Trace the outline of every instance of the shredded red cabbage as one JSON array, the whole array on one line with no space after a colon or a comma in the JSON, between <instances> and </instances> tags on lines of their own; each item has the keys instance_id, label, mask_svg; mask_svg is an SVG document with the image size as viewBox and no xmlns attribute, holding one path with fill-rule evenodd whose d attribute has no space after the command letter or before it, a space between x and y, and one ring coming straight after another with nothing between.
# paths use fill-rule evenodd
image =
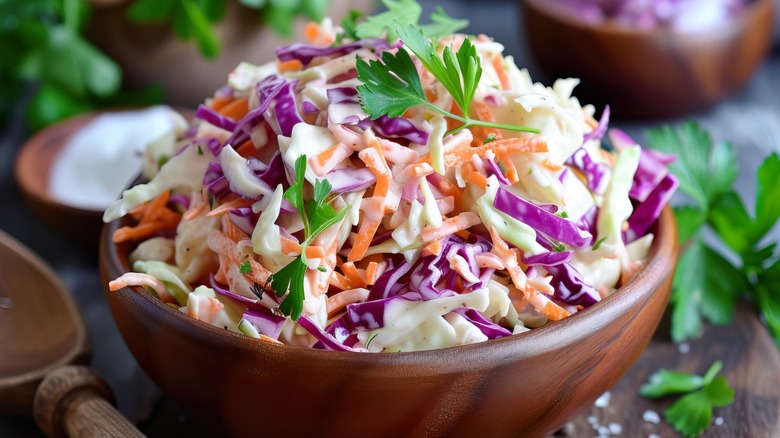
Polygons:
<instances>
[{"instance_id":1,"label":"shredded red cabbage","mask_svg":"<svg viewBox=\"0 0 780 438\"><path fill-rule=\"evenodd\" d=\"M528 225L546 236L569 245L575 248L580 248L590 243L592 239L591 233L580 229L573 222L550 213L539 207L515 195L501 186L497 192L494 204L495 208L504 213Z\"/></svg>"}]
</instances>

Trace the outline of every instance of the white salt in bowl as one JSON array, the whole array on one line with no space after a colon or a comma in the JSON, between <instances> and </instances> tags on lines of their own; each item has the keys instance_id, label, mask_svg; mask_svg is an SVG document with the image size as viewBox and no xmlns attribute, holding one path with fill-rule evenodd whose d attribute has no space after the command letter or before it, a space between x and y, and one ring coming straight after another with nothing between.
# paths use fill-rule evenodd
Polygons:
<instances>
[{"instance_id":1,"label":"white salt in bowl","mask_svg":"<svg viewBox=\"0 0 780 438\"><path fill-rule=\"evenodd\" d=\"M175 118L168 117L172 112L169 107L160 106L144 109L117 109L93 112L73 117L51 125L32 136L21 148L15 163L15 177L26 205L49 227L78 243L97 249L104 209L140 174L142 166L142 148L150 141L160 137L177 123ZM181 110L186 115L191 117L192 111Z\"/></svg>"}]
</instances>

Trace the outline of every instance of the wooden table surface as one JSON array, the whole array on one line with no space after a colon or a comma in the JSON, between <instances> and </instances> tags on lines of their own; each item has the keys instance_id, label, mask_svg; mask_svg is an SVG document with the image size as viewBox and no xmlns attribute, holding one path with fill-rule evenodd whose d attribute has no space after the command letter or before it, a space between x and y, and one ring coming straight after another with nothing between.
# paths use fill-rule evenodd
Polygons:
<instances>
[{"instance_id":1,"label":"wooden table surface","mask_svg":"<svg viewBox=\"0 0 780 438\"><path fill-rule=\"evenodd\" d=\"M722 425L712 425L702 436L711 438L742 437L780 437L780 355L773 340L746 303L738 308L731 326L707 326L701 339L683 344L690 348L686 353L670 341L663 322L656 335L638 361L627 374L602 400L606 405L596 404L564 429L570 437L598 436L598 427L608 427L612 423L619 425L621 432L618 436L633 437L647 437L654 434L660 437L677 436L671 426L664 421L654 424L643 419L644 413L651 410L663 419L663 413L678 397L655 399L644 398L638 395L639 387L658 369L663 368L703 375L715 360L723 361L722 373L735 391L735 401L732 405L714 410L713 419L722 418Z\"/></svg>"}]
</instances>

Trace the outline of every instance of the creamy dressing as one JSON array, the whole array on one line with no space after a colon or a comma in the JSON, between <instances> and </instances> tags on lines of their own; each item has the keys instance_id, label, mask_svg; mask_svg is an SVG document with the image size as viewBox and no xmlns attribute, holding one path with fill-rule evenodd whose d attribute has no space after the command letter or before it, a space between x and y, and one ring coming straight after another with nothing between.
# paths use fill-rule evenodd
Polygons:
<instances>
[{"instance_id":1,"label":"creamy dressing","mask_svg":"<svg viewBox=\"0 0 780 438\"><path fill-rule=\"evenodd\" d=\"M49 182L49 191L52 197L60 202L75 207L96 210L105 210L139 174L143 166L143 150L147 144L173 131L177 123L170 108L162 105L142 110L101 114L82 128L69 139L52 166Z\"/></svg>"}]
</instances>

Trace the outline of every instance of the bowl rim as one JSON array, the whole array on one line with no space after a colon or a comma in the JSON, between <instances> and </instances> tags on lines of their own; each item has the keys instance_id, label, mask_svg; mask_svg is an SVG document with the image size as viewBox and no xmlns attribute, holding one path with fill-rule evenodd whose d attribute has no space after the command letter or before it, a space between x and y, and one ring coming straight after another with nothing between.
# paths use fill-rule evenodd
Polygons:
<instances>
[{"instance_id":1,"label":"bowl rim","mask_svg":"<svg viewBox=\"0 0 780 438\"><path fill-rule=\"evenodd\" d=\"M52 168L70 139L80 129L102 114L109 112L115 112L120 109L110 110L98 110L84 113L67 118L41 129L23 143L16 157L14 164L14 174L17 184L24 196L44 205L46 209L56 210L71 215L100 217L102 210L85 208L63 202L52 196L48 186ZM41 173L32 172L28 169L39 169ZM38 177L43 174L43 178Z\"/></svg>"},{"instance_id":2,"label":"bowl rim","mask_svg":"<svg viewBox=\"0 0 780 438\"><path fill-rule=\"evenodd\" d=\"M460 371L474 370L483 357L491 357L495 366L495 360L508 361L562 348L576 340L586 337L592 332L602 328L632 307L642 308L651 298L654 292L674 271L677 259L678 243L676 223L671 207L667 205L652 229L655 237L649 253L641 269L615 292L587 309L562 320L549 323L544 326L511 336L467 345L427 350L399 352L383 354L366 354L344 351L335 351L261 341L242 334L222 329L192 318L177 309L165 304L140 286L132 286L113 291L108 290L108 282L119 276L128 269L119 253L119 248L129 248L129 244L114 244L110 237L123 219L118 219L104 225L100 242L100 268L105 294L119 294L118 300L128 300L135 306L146 306L152 314L143 317L150 317L168 327L176 325L184 330L191 326L199 328L195 332L197 338L232 344L231 349L245 350L252 354L262 355L269 352L278 356L293 356L297 359L325 360L332 364L344 364L389 365L402 363L419 365L440 363L447 358L455 360L458 365L448 365L448 369L456 368ZM578 332L575 327L595 327L590 331ZM123 258L126 262L129 249Z\"/></svg>"},{"instance_id":3,"label":"bowl rim","mask_svg":"<svg viewBox=\"0 0 780 438\"><path fill-rule=\"evenodd\" d=\"M686 37L692 37L711 34L719 34L738 26L749 26L761 12L771 15L774 8L774 0L749 0L748 4L743 9L726 21L701 29L693 31L678 31L674 29L657 27L649 28L631 28L618 24L612 19L607 19L599 23L590 23L576 18L569 14L560 12L560 6L555 5L555 0L520 0L525 10L532 9L537 13L546 17L552 21L560 22L568 26L585 31L597 32L609 34L616 36L626 36L660 38L671 36Z\"/></svg>"}]
</instances>

